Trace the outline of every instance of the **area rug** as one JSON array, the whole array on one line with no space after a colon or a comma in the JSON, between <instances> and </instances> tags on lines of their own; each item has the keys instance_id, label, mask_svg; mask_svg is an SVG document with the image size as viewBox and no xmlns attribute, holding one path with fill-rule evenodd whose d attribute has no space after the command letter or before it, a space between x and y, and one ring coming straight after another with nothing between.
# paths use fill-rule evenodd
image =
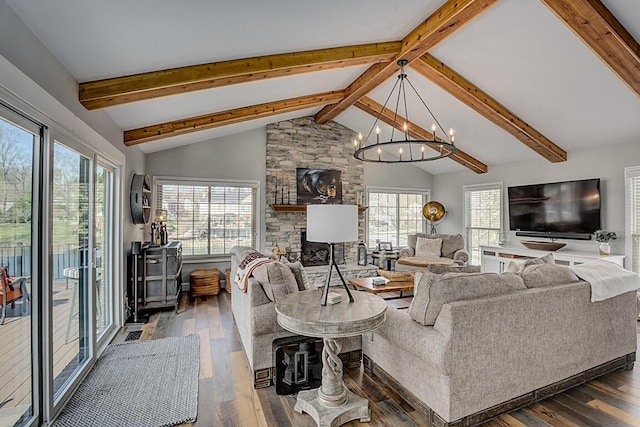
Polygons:
<instances>
[{"instance_id":1,"label":"area rug","mask_svg":"<svg viewBox=\"0 0 640 427\"><path fill-rule=\"evenodd\" d=\"M190 335L185 337L177 337L141 342L126 343L108 346L91 371L53 424L54 427L68 427L89 426L112 427L132 426L141 427L158 427L171 426L195 421L197 414L199 359L199 335Z\"/></svg>"}]
</instances>

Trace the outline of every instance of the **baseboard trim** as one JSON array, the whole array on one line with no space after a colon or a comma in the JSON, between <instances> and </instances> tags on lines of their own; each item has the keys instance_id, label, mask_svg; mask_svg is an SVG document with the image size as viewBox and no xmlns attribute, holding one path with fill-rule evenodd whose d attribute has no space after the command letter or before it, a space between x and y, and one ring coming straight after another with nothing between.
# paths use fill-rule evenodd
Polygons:
<instances>
[{"instance_id":1,"label":"baseboard trim","mask_svg":"<svg viewBox=\"0 0 640 427\"><path fill-rule=\"evenodd\" d=\"M366 355L363 355L363 365L366 372L377 376L395 391L415 409L423 414L431 423L435 427L466 427L478 425L502 414L516 410L564 391L603 375L619 369L632 370L637 354L633 352L577 374L510 400L454 421L448 422L426 405Z\"/></svg>"}]
</instances>

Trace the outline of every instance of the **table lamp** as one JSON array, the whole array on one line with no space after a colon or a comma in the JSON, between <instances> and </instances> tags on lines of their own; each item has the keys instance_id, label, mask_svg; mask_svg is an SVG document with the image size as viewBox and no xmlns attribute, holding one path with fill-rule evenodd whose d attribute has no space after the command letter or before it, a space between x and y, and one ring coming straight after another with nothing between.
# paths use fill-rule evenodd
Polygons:
<instances>
[{"instance_id":1,"label":"table lamp","mask_svg":"<svg viewBox=\"0 0 640 427\"><path fill-rule=\"evenodd\" d=\"M307 205L307 220L306 237L308 241L317 242L328 243L330 251L329 269L323 290L321 306L326 306L329 286L333 267L335 268L347 292L350 302L354 301L350 291L335 261L335 243L354 242L358 240L358 209L357 205Z\"/></svg>"}]
</instances>

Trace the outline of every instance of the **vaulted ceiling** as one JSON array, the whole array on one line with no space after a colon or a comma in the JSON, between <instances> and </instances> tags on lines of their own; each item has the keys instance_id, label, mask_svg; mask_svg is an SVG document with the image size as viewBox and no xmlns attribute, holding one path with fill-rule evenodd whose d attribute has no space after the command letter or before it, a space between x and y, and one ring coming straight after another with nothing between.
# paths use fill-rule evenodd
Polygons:
<instances>
[{"instance_id":1,"label":"vaulted ceiling","mask_svg":"<svg viewBox=\"0 0 640 427\"><path fill-rule=\"evenodd\" d=\"M640 5L637 0L326 0L321 2L236 0L206 1L111 0L106 2L28 0L7 0L16 13L79 83L79 99L87 109L103 109L124 131L124 142L149 153L261 127L268 123L313 114L319 124L332 119L356 131L368 132L398 75L397 59L409 59L408 76L443 125L455 128L458 153L450 159L420 164L432 174L461 170L483 173L494 164L540 157L552 162L564 162L573 151L600 145L640 141ZM431 118L420 117L420 101L409 99L409 132L415 137L430 137ZM391 125L389 110L380 119ZM390 125L382 129L383 138L391 132Z\"/></svg>"}]
</instances>

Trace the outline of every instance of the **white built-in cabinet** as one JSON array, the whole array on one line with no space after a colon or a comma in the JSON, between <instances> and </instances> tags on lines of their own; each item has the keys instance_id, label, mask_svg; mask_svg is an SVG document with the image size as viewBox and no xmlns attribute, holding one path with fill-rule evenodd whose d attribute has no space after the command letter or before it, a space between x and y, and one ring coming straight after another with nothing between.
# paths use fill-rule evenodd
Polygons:
<instances>
[{"instance_id":1,"label":"white built-in cabinet","mask_svg":"<svg viewBox=\"0 0 640 427\"><path fill-rule=\"evenodd\" d=\"M546 251L536 250L522 248L506 247L498 246L486 246L480 245L481 257L481 268L483 272L503 273L511 262L522 262L528 259L536 258L544 256L550 252ZM556 251L552 252L556 264L561 265L570 266L598 259L606 259L623 267L624 255L617 255L601 256L597 253L563 250Z\"/></svg>"}]
</instances>

